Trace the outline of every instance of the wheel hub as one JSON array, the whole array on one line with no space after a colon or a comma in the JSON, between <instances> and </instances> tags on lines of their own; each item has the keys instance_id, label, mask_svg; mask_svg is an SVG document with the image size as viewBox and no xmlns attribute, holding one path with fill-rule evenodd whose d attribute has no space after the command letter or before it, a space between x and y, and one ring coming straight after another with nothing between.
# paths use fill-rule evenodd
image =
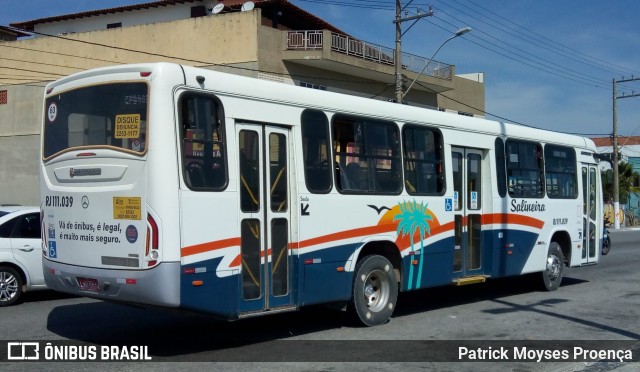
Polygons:
<instances>
[{"instance_id":1,"label":"wheel hub","mask_svg":"<svg viewBox=\"0 0 640 372\"><path fill-rule=\"evenodd\" d=\"M368 306L373 306L377 300L377 296L376 295L377 291L371 283L368 283L365 287L364 292L365 298L366 296Z\"/></svg>"},{"instance_id":2,"label":"wheel hub","mask_svg":"<svg viewBox=\"0 0 640 372\"><path fill-rule=\"evenodd\" d=\"M371 311L380 311L388 299L389 294L389 290L385 283L380 278L381 272L374 271L368 275L365 281L363 291L367 306Z\"/></svg>"},{"instance_id":3,"label":"wheel hub","mask_svg":"<svg viewBox=\"0 0 640 372\"><path fill-rule=\"evenodd\" d=\"M14 297L18 287L14 284L15 279L12 275L5 273L0 273L0 300L5 301L10 299Z\"/></svg>"},{"instance_id":4,"label":"wheel hub","mask_svg":"<svg viewBox=\"0 0 640 372\"><path fill-rule=\"evenodd\" d=\"M557 279L560 275L560 262L557 256L552 255L548 257L547 262L547 270L549 278L553 280Z\"/></svg>"}]
</instances>

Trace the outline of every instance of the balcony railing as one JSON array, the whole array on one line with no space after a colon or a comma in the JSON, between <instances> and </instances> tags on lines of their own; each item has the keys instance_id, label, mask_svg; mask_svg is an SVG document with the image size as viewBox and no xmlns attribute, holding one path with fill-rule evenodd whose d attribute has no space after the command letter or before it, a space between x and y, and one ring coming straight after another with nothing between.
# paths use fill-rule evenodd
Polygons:
<instances>
[{"instance_id":1,"label":"balcony railing","mask_svg":"<svg viewBox=\"0 0 640 372\"><path fill-rule=\"evenodd\" d=\"M331 33L331 50L348 55L383 64L393 66L395 63L394 54L394 49L389 48L352 38L348 36L335 33ZM287 36L287 50L322 50L324 45L324 33L321 31L288 31ZM422 74L446 80L451 80L452 76L452 70L451 65L434 60L432 60ZM416 73L420 73L429 59L408 53L402 53L402 68Z\"/></svg>"}]
</instances>

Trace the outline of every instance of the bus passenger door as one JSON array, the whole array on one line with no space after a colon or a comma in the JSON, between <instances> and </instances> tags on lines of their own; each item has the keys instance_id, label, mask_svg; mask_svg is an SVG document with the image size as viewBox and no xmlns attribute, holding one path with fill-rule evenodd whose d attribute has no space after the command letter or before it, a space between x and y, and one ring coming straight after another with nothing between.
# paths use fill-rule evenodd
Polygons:
<instances>
[{"instance_id":1,"label":"bus passenger door","mask_svg":"<svg viewBox=\"0 0 640 372\"><path fill-rule=\"evenodd\" d=\"M602 232L598 227L597 220L603 217L603 211L599 211L599 185L598 178L600 173L596 165L590 164L582 164L581 168L582 176L583 219L582 238L582 251L581 262L583 265L597 262L598 258L598 252Z\"/></svg>"},{"instance_id":2,"label":"bus passenger door","mask_svg":"<svg viewBox=\"0 0 640 372\"><path fill-rule=\"evenodd\" d=\"M452 148L452 160L454 195L453 205L454 217L454 242L453 277L455 281L461 284L466 281L460 278L484 275L483 261L482 206L483 193L482 184L483 171L482 166L482 151L462 148Z\"/></svg>"},{"instance_id":3,"label":"bus passenger door","mask_svg":"<svg viewBox=\"0 0 640 372\"><path fill-rule=\"evenodd\" d=\"M236 124L239 161L238 172L239 187L241 248L241 284L240 313L251 313L289 307L292 305L292 274L291 257L289 249L290 235L290 191L289 184L291 167L289 163L289 130L279 127L251 124Z\"/></svg>"}]
</instances>

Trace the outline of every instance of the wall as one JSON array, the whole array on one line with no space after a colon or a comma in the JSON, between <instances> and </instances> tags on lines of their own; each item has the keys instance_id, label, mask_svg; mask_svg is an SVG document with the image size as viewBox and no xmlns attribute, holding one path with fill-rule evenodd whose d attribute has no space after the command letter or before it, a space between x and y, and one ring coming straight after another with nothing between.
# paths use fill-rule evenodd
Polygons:
<instances>
[{"instance_id":1,"label":"wall","mask_svg":"<svg viewBox=\"0 0 640 372\"><path fill-rule=\"evenodd\" d=\"M7 42L0 42L0 52L3 57L0 61L1 71L13 70L24 77L28 76L36 80L52 80L86 69L125 63L168 61L196 66L257 61L258 27L260 19L260 10L250 12L237 12L205 17L191 18L169 22L141 25L66 35L62 37L45 37ZM10 83L23 83L24 80L9 81L2 79Z\"/></svg>"},{"instance_id":2,"label":"wall","mask_svg":"<svg viewBox=\"0 0 640 372\"><path fill-rule=\"evenodd\" d=\"M39 205L39 188L37 175L40 141L40 123L43 88L39 86L9 86L0 88L0 90L7 90L7 104L0 105L0 204L7 203L27 205Z\"/></svg>"},{"instance_id":3,"label":"wall","mask_svg":"<svg viewBox=\"0 0 640 372\"><path fill-rule=\"evenodd\" d=\"M39 24L34 27L35 32L52 35L71 33L79 33L102 29L106 29L108 24L119 23L124 27L141 24L149 24L172 21L178 19L190 18L191 14L191 7L201 5L203 3L188 3L184 4L176 4L171 6L128 11L111 14L58 21ZM36 34L35 37L44 37Z\"/></svg>"},{"instance_id":4,"label":"wall","mask_svg":"<svg viewBox=\"0 0 640 372\"><path fill-rule=\"evenodd\" d=\"M0 91L7 90L8 103L0 105L0 203L11 203L39 205L38 174L42 101L46 82L86 69L128 63L167 61L211 68L237 73L256 75L259 27L261 17L260 10L221 14L214 16L185 19L167 23L158 23L66 35L62 38L44 37L14 41L0 42L0 65L2 73L11 73L16 79L7 83L16 85L0 85ZM24 83L27 79L40 82L34 83ZM218 66L225 63L228 67Z\"/></svg>"},{"instance_id":5,"label":"wall","mask_svg":"<svg viewBox=\"0 0 640 372\"><path fill-rule=\"evenodd\" d=\"M482 82L472 80L463 77L455 76L454 79L455 88L451 90L438 95L437 107L445 107L448 109L455 110L459 112L468 113L479 116L485 116L485 88Z\"/></svg>"}]
</instances>

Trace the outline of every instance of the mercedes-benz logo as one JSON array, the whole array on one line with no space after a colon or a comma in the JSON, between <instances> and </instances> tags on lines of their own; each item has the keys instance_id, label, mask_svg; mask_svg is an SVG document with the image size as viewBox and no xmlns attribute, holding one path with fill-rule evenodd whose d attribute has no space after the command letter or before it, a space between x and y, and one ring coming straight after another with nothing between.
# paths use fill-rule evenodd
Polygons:
<instances>
[{"instance_id":1,"label":"mercedes-benz logo","mask_svg":"<svg viewBox=\"0 0 640 372\"><path fill-rule=\"evenodd\" d=\"M82 198L81 202L84 209L87 209L89 205L89 200L87 196L85 194Z\"/></svg>"}]
</instances>

